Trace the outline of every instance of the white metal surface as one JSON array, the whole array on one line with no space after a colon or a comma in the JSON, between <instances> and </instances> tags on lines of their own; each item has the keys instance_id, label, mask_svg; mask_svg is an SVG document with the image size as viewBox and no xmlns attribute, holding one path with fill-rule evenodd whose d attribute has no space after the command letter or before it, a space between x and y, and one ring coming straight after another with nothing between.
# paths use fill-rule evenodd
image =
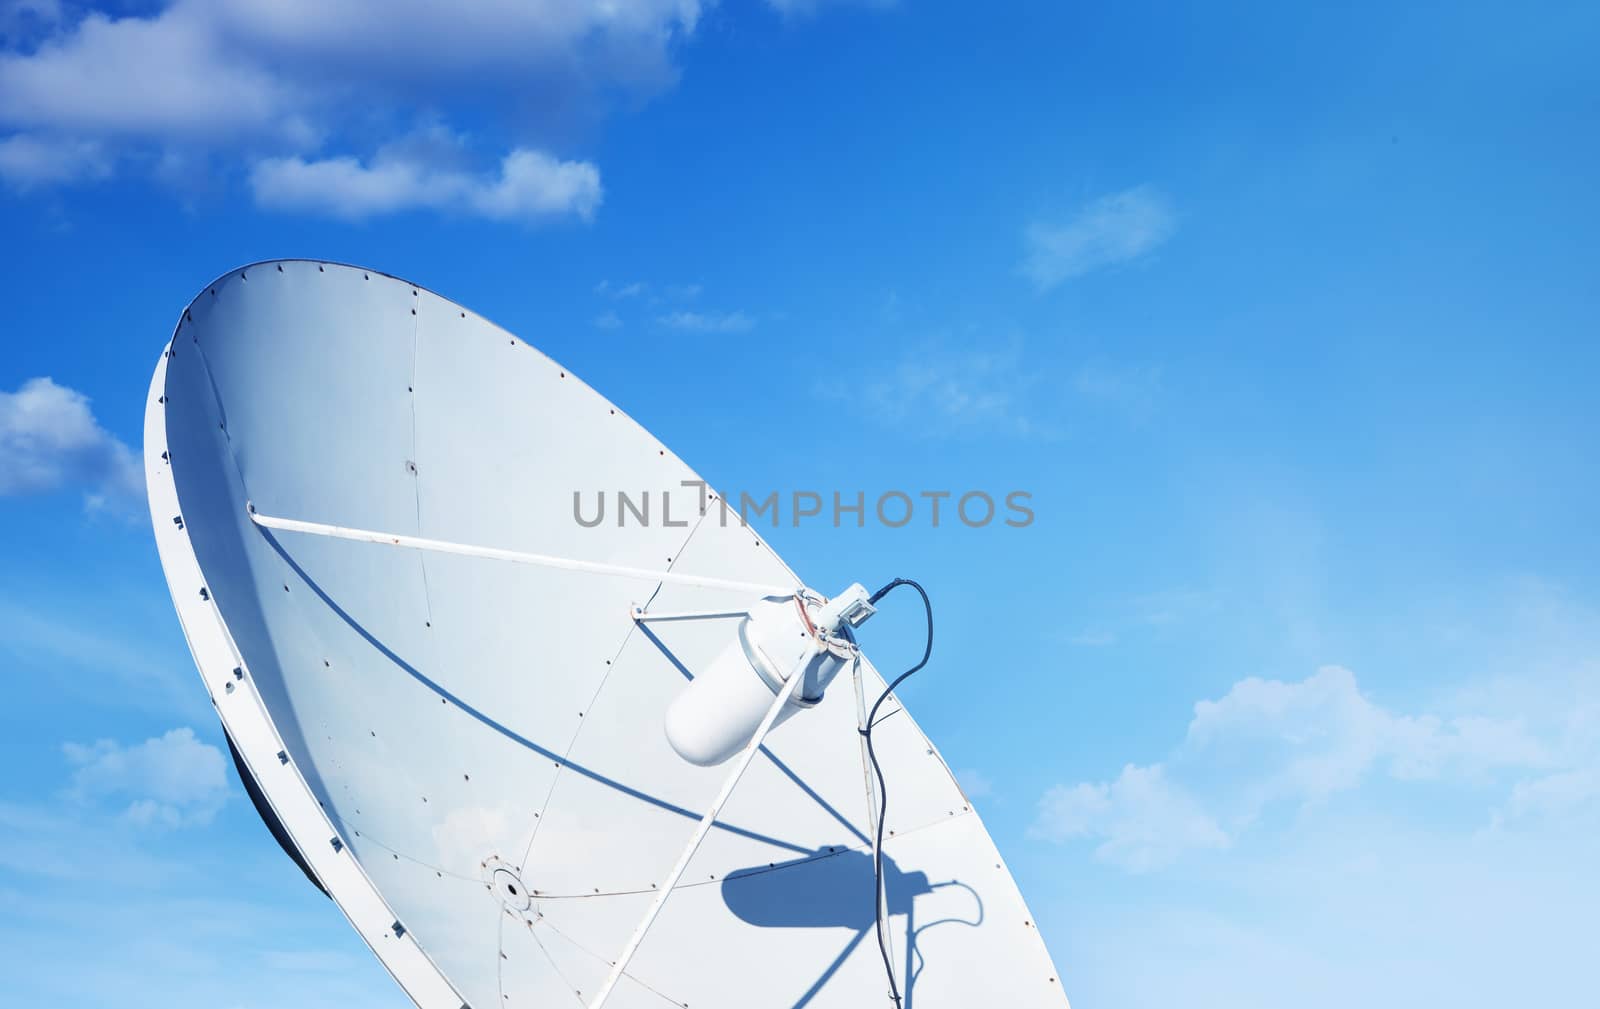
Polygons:
<instances>
[{"instance_id":1,"label":"white metal surface","mask_svg":"<svg viewBox=\"0 0 1600 1009\"><path fill-rule=\"evenodd\" d=\"M741 779L757 756L768 734L775 726L781 713L804 682L804 677L796 673L785 688L777 692L735 765L728 774L715 800L701 819L660 889L613 965L600 989L589 1003L589 1009L601 1009L626 969L674 890L681 881L690 863Z\"/></svg>"},{"instance_id":2,"label":"white metal surface","mask_svg":"<svg viewBox=\"0 0 1600 1009\"><path fill-rule=\"evenodd\" d=\"M647 615L743 612L759 593L718 585L649 582L429 550L401 550L256 526L244 507L356 529L750 585L801 584L753 530L717 521L718 507L684 525L581 526L572 516L573 493L681 487L696 474L632 420L540 352L453 303L392 277L330 263L263 263L222 277L189 306L155 372L146 419L146 462L158 547L182 624L224 726L306 862L407 993L424 1009L581 1005L599 988L726 773L680 761L661 731L666 706L727 643L732 620L635 621L635 604ZM855 697L839 689L770 734L606 1004L611 1009L664 1006L841 1009L877 1003L886 989L873 931L870 806L863 792ZM905 711L895 709L873 734L893 791L884 847L889 930L909 1007L1064 1007L1060 982L1004 863L937 753ZM672 513L695 516L698 492L683 490ZM863 659L862 688L881 691L882 677Z\"/></svg>"}]
</instances>

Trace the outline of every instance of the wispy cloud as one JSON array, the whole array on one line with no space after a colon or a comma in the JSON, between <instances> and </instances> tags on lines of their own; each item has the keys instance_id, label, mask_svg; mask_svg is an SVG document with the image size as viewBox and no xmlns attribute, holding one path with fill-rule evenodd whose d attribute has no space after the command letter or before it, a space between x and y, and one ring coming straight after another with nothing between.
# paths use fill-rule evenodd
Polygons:
<instances>
[{"instance_id":1,"label":"wispy cloud","mask_svg":"<svg viewBox=\"0 0 1600 1009\"><path fill-rule=\"evenodd\" d=\"M1057 842L1085 838L1097 841L1096 857L1135 872L1163 867L1191 850L1226 847L1274 804L1309 805L1353 789L1377 774L1399 782L1480 781L1500 772L1513 772L1535 781L1557 761L1549 745L1531 734L1520 720L1499 715L1405 715L1383 708L1361 691L1351 671L1330 665L1298 683L1250 678L1237 682L1222 698L1198 702L1183 741L1168 760L1147 766L1128 764L1114 780L1054 786L1041 799L1030 837Z\"/></svg>"},{"instance_id":2,"label":"wispy cloud","mask_svg":"<svg viewBox=\"0 0 1600 1009\"><path fill-rule=\"evenodd\" d=\"M1076 215L1063 223L1035 222L1025 232L1026 252L1022 270L1042 292L1097 269L1128 263L1147 255L1167 241L1176 230L1176 218L1167 200L1153 189L1141 186L1098 198L1084 206Z\"/></svg>"},{"instance_id":3,"label":"wispy cloud","mask_svg":"<svg viewBox=\"0 0 1600 1009\"><path fill-rule=\"evenodd\" d=\"M899 0L767 0L768 6L781 13L790 16L815 14L821 7L853 5L881 9L888 9L897 6Z\"/></svg>"},{"instance_id":4,"label":"wispy cloud","mask_svg":"<svg viewBox=\"0 0 1600 1009\"><path fill-rule=\"evenodd\" d=\"M146 712L180 712L202 718L210 709L194 680L193 666L183 646L164 596L152 596L146 583L131 588L106 581L88 585L46 587L37 572L15 571L14 578L0 581L0 658L11 675L34 678L67 696L91 703L125 705Z\"/></svg>"},{"instance_id":5,"label":"wispy cloud","mask_svg":"<svg viewBox=\"0 0 1600 1009\"><path fill-rule=\"evenodd\" d=\"M0 140L0 177L22 189L42 184L102 178L110 174L112 165L99 141L25 135L14 135Z\"/></svg>"},{"instance_id":6,"label":"wispy cloud","mask_svg":"<svg viewBox=\"0 0 1600 1009\"><path fill-rule=\"evenodd\" d=\"M992 780L981 771L973 768L962 768L953 772L962 790L968 798L974 800L987 797L993 794L994 788Z\"/></svg>"},{"instance_id":7,"label":"wispy cloud","mask_svg":"<svg viewBox=\"0 0 1600 1009\"><path fill-rule=\"evenodd\" d=\"M1127 365L1100 359L1080 365L1072 377L1073 389L1083 401L1108 408L1135 422L1147 419L1155 412L1161 390L1161 370L1153 366Z\"/></svg>"},{"instance_id":8,"label":"wispy cloud","mask_svg":"<svg viewBox=\"0 0 1600 1009\"><path fill-rule=\"evenodd\" d=\"M65 743L62 750L75 768L70 794L80 801L115 799L128 802L124 815L131 823L175 827L209 822L227 798L228 788L224 756L217 748L196 738L192 728L179 728L129 747L110 740L100 740L91 744Z\"/></svg>"},{"instance_id":9,"label":"wispy cloud","mask_svg":"<svg viewBox=\"0 0 1600 1009\"><path fill-rule=\"evenodd\" d=\"M1515 819L1566 815L1588 808L1600 808L1600 766L1587 766L1567 769L1518 783L1512 791L1501 817Z\"/></svg>"},{"instance_id":10,"label":"wispy cloud","mask_svg":"<svg viewBox=\"0 0 1600 1009\"><path fill-rule=\"evenodd\" d=\"M1050 438L1058 434L1054 425L1040 417L1040 405L1034 394L1040 378L1026 368L1020 343L1015 342L976 349L924 348L879 371L878 376L850 389L849 395L882 424L909 427L924 436L993 433ZM822 386L818 392L831 398L841 394L835 386Z\"/></svg>"},{"instance_id":11,"label":"wispy cloud","mask_svg":"<svg viewBox=\"0 0 1600 1009\"><path fill-rule=\"evenodd\" d=\"M710 333L739 333L754 329L757 319L744 311L692 310L682 306L699 299L705 288L699 283L663 283L640 280L624 281L601 279L593 288L595 295L614 303L615 307L604 312L593 321L598 328L618 328L624 324L623 312L645 316L654 313L653 320L656 325L687 332Z\"/></svg>"},{"instance_id":12,"label":"wispy cloud","mask_svg":"<svg viewBox=\"0 0 1600 1009\"><path fill-rule=\"evenodd\" d=\"M16 392L0 392L0 496L50 492L71 486L83 488L89 508L127 507L142 497L144 489L142 470L132 449L101 426L92 412L88 397L45 376L26 381Z\"/></svg>"},{"instance_id":13,"label":"wispy cloud","mask_svg":"<svg viewBox=\"0 0 1600 1009\"><path fill-rule=\"evenodd\" d=\"M1076 429L1108 421L1137 426L1158 412L1160 401L1160 369L1100 358L1073 365L1019 336L966 331L960 337L914 335L904 341L908 350L860 370L864 377L846 390L825 380L814 386L819 397L842 401L881 424L926 437L1000 435L1044 441L1062 440ZM898 328L899 318L877 323ZM900 311L891 298L892 315Z\"/></svg>"},{"instance_id":14,"label":"wispy cloud","mask_svg":"<svg viewBox=\"0 0 1600 1009\"><path fill-rule=\"evenodd\" d=\"M740 333L750 331L755 325L755 320L743 311L707 312L680 310L658 316L656 321L661 325L678 330L702 333Z\"/></svg>"},{"instance_id":15,"label":"wispy cloud","mask_svg":"<svg viewBox=\"0 0 1600 1009\"><path fill-rule=\"evenodd\" d=\"M1137 639L1172 628L1191 626L1196 620L1211 617L1222 607L1222 600L1215 591L1187 588L1176 588L1117 597L1109 596L1099 601L1093 620L1072 631L1057 631L1052 637L1078 647L1105 647Z\"/></svg>"},{"instance_id":16,"label":"wispy cloud","mask_svg":"<svg viewBox=\"0 0 1600 1009\"><path fill-rule=\"evenodd\" d=\"M319 950L292 950L286 951L268 950L261 953L262 962L274 971L321 973L345 973L358 966L359 961L348 953Z\"/></svg>"},{"instance_id":17,"label":"wispy cloud","mask_svg":"<svg viewBox=\"0 0 1600 1009\"><path fill-rule=\"evenodd\" d=\"M1224 848L1231 842L1226 832L1190 793L1169 781L1162 765L1143 767L1127 764L1117 778L1109 782L1054 786L1042 797L1030 836L1051 841L1090 838L1100 841L1095 856L1133 871L1146 871L1169 863L1180 855L1198 848Z\"/></svg>"},{"instance_id":18,"label":"wispy cloud","mask_svg":"<svg viewBox=\"0 0 1600 1009\"><path fill-rule=\"evenodd\" d=\"M647 286L644 282L638 281L619 283L603 279L595 285L594 292L598 295L616 300L624 300L638 297L646 292Z\"/></svg>"},{"instance_id":19,"label":"wispy cloud","mask_svg":"<svg viewBox=\"0 0 1600 1009\"><path fill-rule=\"evenodd\" d=\"M144 852L137 843L130 843L142 832L118 813L109 817L80 803L28 804L0 798L0 873L9 873L16 877L34 877L58 882L82 879L82 867L86 862L97 865L103 873L147 885L169 883L183 874L183 866L159 855Z\"/></svg>"},{"instance_id":20,"label":"wispy cloud","mask_svg":"<svg viewBox=\"0 0 1600 1009\"><path fill-rule=\"evenodd\" d=\"M176 1005L373 1009L393 1005L397 993L381 967L339 915L326 915L327 907L267 836L249 803L229 803L210 824L157 832L130 820L122 806L107 811L100 802L19 801L0 798L0 967L8 979L8 1001L18 1004L97 1005L123 985L114 1002L122 1009L169 1009ZM126 986L129 977L161 978L160 983ZM116 880L116 898L105 899L106 880ZM24 779L49 774L36 764ZM78 954L83 948L101 951L87 961Z\"/></svg>"}]
</instances>

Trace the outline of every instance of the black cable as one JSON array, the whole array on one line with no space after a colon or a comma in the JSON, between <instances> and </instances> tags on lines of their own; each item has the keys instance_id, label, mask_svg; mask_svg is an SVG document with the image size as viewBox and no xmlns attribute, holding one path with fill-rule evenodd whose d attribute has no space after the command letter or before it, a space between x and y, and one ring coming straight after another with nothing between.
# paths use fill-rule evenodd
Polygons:
<instances>
[{"instance_id":1,"label":"black cable","mask_svg":"<svg viewBox=\"0 0 1600 1009\"><path fill-rule=\"evenodd\" d=\"M869 759L876 778L879 798L876 842L874 848L874 918L878 942L889 983L890 996L897 1009L903 1004L885 938L883 915L884 905L887 901L884 891L882 858L883 838L887 816L887 785L873 746L872 732L875 727L878 709L899 685L926 665L930 658L933 641L933 617L930 598L922 586L913 580L897 578L870 596L870 603L874 605L897 586L909 585L919 593L925 606L927 621L926 647L921 660L888 684L868 713L865 728L859 730L865 739Z\"/></svg>"}]
</instances>

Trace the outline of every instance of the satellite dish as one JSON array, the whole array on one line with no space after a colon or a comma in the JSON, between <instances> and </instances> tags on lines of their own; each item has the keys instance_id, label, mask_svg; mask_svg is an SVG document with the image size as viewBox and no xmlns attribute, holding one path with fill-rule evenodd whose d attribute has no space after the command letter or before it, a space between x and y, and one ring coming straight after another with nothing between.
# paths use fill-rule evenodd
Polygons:
<instances>
[{"instance_id":1,"label":"satellite dish","mask_svg":"<svg viewBox=\"0 0 1600 1009\"><path fill-rule=\"evenodd\" d=\"M409 996L424 1009L511 1007L860 1007L895 998L919 1009L1066 1006L1061 984L1023 900L987 832L934 747L890 694L879 707L869 737L891 800L883 819L860 727L885 683L855 642L876 598L857 585L827 598L811 590L663 444L562 366L477 315L420 287L374 271L308 260L255 264L220 278L189 304L155 370L145 422L146 470L159 553L181 623L253 801L283 848L336 904ZM658 489L654 522L575 522L573 494Z\"/></svg>"}]
</instances>

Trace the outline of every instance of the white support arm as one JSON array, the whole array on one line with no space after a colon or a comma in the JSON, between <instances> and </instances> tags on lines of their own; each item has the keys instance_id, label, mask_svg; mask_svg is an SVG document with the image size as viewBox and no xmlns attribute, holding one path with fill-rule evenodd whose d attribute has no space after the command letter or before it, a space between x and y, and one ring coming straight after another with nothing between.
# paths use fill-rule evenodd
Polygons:
<instances>
[{"instance_id":1,"label":"white support arm","mask_svg":"<svg viewBox=\"0 0 1600 1009\"><path fill-rule=\"evenodd\" d=\"M796 693L805 679L802 668L797 666L765 715L753 736L739 757L713 804L700 821L666 880L614 964L608 977L588 1005L588 1009L601 1009L650 929L673 889L680 880L701 843L709 832L721 810L757 754L784 707Z\"/></svg>"},{"instance_id":2,"label":"white support arm","mask_svg":"<svg viewBox=\"0 0 1600 1009\"><path fill-rule=\"evenodd\" d=\"M778 586L609 564L548 555L496 548L263 515L249 507L250 518L259 527L383 545L505 561L581 572L716 589L755 592L764 595L793 595L800 586Z\"/></svg>"},{"instance_id":3,"label":"white support arm","mask_svg":"<svg viewBox=\"0 0 1600 1009\"><path fill-rule=\"evenodd\" d=\"M637 605L631 609L632 620L639 623L659 621L691 621L696 620L741 618L749 615L749 611L744 609L734 610L681 611L655 613L649 612Z\"/></svg>"}]
</instances>

